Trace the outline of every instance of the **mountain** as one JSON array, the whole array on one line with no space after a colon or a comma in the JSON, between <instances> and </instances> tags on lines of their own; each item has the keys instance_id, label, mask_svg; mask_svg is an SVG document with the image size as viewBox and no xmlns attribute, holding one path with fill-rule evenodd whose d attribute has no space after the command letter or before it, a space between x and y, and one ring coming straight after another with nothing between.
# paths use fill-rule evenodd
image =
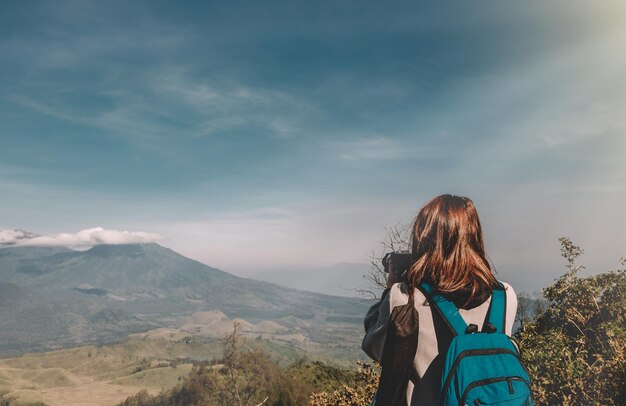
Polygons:
<instances>
[{"instance_id":1,"label":"mountain","mask_svg":"<svg viewBox=\"0 0 626 406\"><path fill-rule=\"evenodd\" d=\"M229 317L237 317L256 322L264 320L306 320L309 334L323 341L326 333L317 330L334 323L348 323L350 329L359 327L367 306L365 301L290 289L271 283L238 277L185 257L167 248L152 244L99 245L85 251L76 251L63 248L28 247L8 247L0 249L0 292L9 290L13 294L0 301L0 353L13 353L122 338L126 334L179 323L187 316L199 311L220 310ZM296 323L282 322L296 329Z\"/></svg>"},{"instance_id":2,"label":"mountain","mask_svg":"<svg viewBox=\"0 0 626 406\"><path fill-rule=\"evenodd\" d=\"M368 281L364 278L369 272L371 268L371 264L361 263L338 263L328 267L314 268L303 270L280 270L263 272L254 275L254 278L274 283L291 288L332 295L351 297L359 297L358 289L364 289L368 287Z\"/></svg>"}]
</instances>

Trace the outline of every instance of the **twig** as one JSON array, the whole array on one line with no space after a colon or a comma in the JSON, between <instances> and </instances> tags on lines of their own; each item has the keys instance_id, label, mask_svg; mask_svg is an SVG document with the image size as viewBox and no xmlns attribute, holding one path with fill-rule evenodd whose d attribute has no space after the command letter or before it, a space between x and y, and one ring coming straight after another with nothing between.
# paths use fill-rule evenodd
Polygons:
<instances>
[{"instance_id":1,"label":"twig","mask_svg":"<svg viewBox=\"0 0 626 406\"><path fill-rule=\"evenodd\" d=\"M255 406L260 406L264 404L269 398L269 396L265 398L262 402Z\"/></svg>"}]
</instances>

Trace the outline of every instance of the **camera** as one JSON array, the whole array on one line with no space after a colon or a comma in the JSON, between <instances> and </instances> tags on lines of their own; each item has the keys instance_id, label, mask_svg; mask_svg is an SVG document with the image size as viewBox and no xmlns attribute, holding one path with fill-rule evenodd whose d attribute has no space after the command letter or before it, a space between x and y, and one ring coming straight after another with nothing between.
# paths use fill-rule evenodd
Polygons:
<instances>
[{"instance_id":1,"label":"camera","mask_svg":"<svg viewBox=\"0 0 626 406\"><path fill-rule=\"evenodd\" d=\"M400 281L407 281L408 271L413 263L412 256L410 252L406 251L401 251L399 252L392 252L388 253L383 257L382 262L385 272L394 272Z\"/></svg>"}]
</instances>

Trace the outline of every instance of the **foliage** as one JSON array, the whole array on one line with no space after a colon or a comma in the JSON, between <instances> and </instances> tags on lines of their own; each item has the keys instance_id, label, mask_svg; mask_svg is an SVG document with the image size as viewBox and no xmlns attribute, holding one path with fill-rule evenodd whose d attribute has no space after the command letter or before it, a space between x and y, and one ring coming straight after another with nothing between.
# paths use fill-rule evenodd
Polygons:
<instances>
[{"instance_id":1,"label":"foliage","mask_svg":"<svg viewBox=\"0 0 626 406\"><path fill-rule=\"evenodd\" d=\"M318 361L309 362L311 361L300 360L292 365L287 369L287 373L294 379L303 383L306 387L309 393L314 392L332 392L341 388L346 385L351 386L360 384L363 375L361 371L347 370L334 367Z\"/></svg>"},{"instance_id":2,"label":"foliage","mask_svg":"<svg viewBox=\"0 0 626 406\"><path fill-rule=\"evenodd\" d=\"M341 389L330 392L322 392L311 394L311 405L316 406L369 406L375 394L377 388L380 373L379 368L370 364L358 363L360 367L354 386L344 385Z\"/></svg>"},{"instance_id":3,"label":"foliage","mask_svg":"<svg viewBox=\"0 0 626 406\"><path fill-rule=\"evenodd\" d=\"M583 250L566 238L561 238L561 252L566 261L567 271L551 286L543 290L543 294L549 302L548 308L532 320L524 323L516 335L522 350L522 356L533 380L533 390L537 404L583 405L617 405L626 404L626 352L626 271L621 269L586 277L579 275L585 268L576 264L576 259L583 254ZM626 265L626 261L622 260L621 265Z\"/></svg>"},{"instance_id":4,"label":"foliage","mask_svg":"<svg viewBox=\"0 0 626 406\"><path fill-rule=\"evenodd\" d=\"M188 377L173 389L152 397L147 391L140 392L124 401L120 406L206 406L213 405L254 406L259 405L290 406L309 404L309 396L315 391L335 391L342 385L354 384L358 378L358 373L340 369L317 362L307 362L303 360L295 363L287 368L283 368L264 353L256 350L244 350L244 340L239 331L239 327L236 323L232 332L224 337L222 342L223 352L221 359L204 365L196 365Z\"/></svg>"},{"instance_id":5,"label":"foliage","mask_svg":"<svg viewBox=\"0 0 626 406\"><path fill-rule=\"evenodd\" d=\"M535 309L522 308L519 313L523 319L516 336L522 350L522 358L531 375L536 405L626 405L626 282L626 260L621 260L622 269L585 277L579 275L585 268L576 264L576 260L584 252L567 238L561 238L561 254L567 261L565 274L556 280L554 284L544 289L543 294L549 305L545 308L542 300L535 300ZM366 365L354 386L344 386L340 391L317 393L312 396L312 405L327 406L352 405L356 406L369 405L378 381L376 370ZM397 229L388 233L390 241L395 241L400 234ZM532 302L525 300L524 307Z\"/></svg>"}]
</instances>

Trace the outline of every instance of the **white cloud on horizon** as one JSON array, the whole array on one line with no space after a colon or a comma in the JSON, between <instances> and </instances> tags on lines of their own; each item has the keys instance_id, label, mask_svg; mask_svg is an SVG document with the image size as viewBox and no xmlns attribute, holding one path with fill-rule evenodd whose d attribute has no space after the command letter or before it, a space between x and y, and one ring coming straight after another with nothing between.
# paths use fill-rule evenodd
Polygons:
<instances>
[{"instance_id":1,"label":"white cloud on horizon","mask_svg":"<svg viewBox=\"0 0 626 406\"><path fill-rule=\"evenodd\" d=\"M124 244L135 244L157 242L163 239L160 235L148 232L107 229L100 227L85 229L75 233L64 233L48 236L41 236L28 233L21 230L7 229L0 229L0 246L59 246L79 248L105 244L115 245Z\"/></svg>"}]
</instances>

